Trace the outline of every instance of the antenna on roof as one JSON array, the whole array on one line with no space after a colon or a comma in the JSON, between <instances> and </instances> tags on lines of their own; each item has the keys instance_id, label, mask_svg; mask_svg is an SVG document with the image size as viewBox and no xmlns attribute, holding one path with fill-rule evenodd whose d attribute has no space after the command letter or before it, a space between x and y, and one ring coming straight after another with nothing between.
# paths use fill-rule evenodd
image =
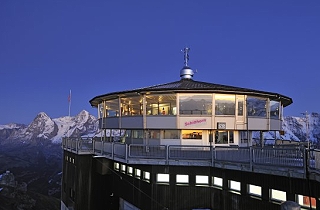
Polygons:
<instances>
[{"instance_id":1,"label":"antenna on roof","mask_svg":"<svg viewBox=\"0 0 320 210\"><path fill-rule=\"evenodd\" d=\"M186 47L182 50L181 50L184 54L184 67L181 69L180 74L180 78L183 79L192 79L194 73L192 69L188 66L189 56L189 54L188 54L190 50L190 48Z\"/></svg>"},{"instance_id":2,"label":"antenna on roof","mask_svg":"<svg viewBox=\"0 0 320 210\"><path fill-rule=\"evenodd\" d=\"M188 66L189 54L188 53L190 50L190 48L186 47L182 50L181 50L184 54L184 62L185 66Z\"/></svg>"}]
</instances>

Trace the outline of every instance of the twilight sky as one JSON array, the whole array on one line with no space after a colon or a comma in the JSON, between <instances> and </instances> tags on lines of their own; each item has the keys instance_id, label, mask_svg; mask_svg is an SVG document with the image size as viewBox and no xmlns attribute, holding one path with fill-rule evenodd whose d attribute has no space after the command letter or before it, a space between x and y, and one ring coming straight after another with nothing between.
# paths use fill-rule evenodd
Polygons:
<instances>
[{"instance_id":1,"label":"twilight sky","mask_svg":"<svg viewBox=\"0 0 320 210\"><path fill-rule=\"evenodd\" d=\"M183 64L183 54L180 50L186 46L191 47L189 65L198 71L194 76L194 80L228 85L280 93L293 98L293 104L285 108L284 115L302 116L301 112L320 112L320 0L314 0L230 0L224 1L202 0L163 0L159 1L141 0L102 1L50 0L2 0L0 6L0 124L6 124L11 122L29 124L39 112L46 112L51 118L55 118L68 115L68 95L71 88L72 96L71 115L75 115L84 109L97 116L97 111L89 105L89 100L95 96L111 92L143 87L180 80L179 74Z\"/></svg>"}]
</instances>

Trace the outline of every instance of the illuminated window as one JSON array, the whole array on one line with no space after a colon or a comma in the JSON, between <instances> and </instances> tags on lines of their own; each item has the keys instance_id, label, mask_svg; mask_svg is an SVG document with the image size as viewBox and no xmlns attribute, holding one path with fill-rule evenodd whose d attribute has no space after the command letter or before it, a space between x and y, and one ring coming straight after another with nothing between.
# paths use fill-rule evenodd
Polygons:
<instances>
[{"instance_id":1,"label":"illuminated window","mask_svg":"<svg viewBox=\"0 0 320 210\"><path fill-rule=\"evenodd\" d=\"M129 97L121 98L121 112L122 116L129 116L142 115L143 108L142 104L143 98L140 96L136 96L134 97Z\"/></svg>"},{"instance_id":2,"label":"illuminated window","mask_svg":"<svg viewBox=\"0 0 320 210\"><path fill-rule=\"evenodd\" d=\"M113 99L111 100L105 101L105 105L106 117L110 117L119 116L119 102L118 97L117 99ZM102 106L101 108L103 108Z\"/></svg>"},{"instance_id":3,"label":"illuminated window","mask_svg":"<svg viewBox=\"0 0 320 210\"><path fill-rule=\"evenodd\" d=\"M209 183L209 181L208 176L202 175L196 175L196 184L199 185L208 185Z\"/></svg>"},{"instance_id":4,"label":"illuminated window","mask_svg":"<svg viewBox=\"0 0 320 210\"><path fill-rule=\"evenodd\" d=\"M182 130L182 138L185 139L202 139L202 130Z\"/></svg>"},{"instance_id":5,"label":"illuminated window","mask_svg":"<svg viewBox=\"0 0 320 210\"><path fill-rule=\"evenodd\" d=\"M259 196L261 196L262 195L262 191L260 186L253 185L249 184L248 187L248 193L252 195Z\"/></svg>"},{"instance_id":6,"label":"illuminated window","mask_svg":"<svg viewBox=\"0 0 320 210\"><path fill-rule=\"evenodd\" d=\"M126 169L126 165L121 165L121 172L125 173Z\"/></svg>"},{"instance_id":7,"label":"illuminated window","mask_svg":"<svg viewBox=\"0 0 320 210\"><path fill-rule=\"evenodd\" d=\"M213 185L221 187L223 186L223 179L218 177L213 177Z\"/></svg>"},{"instance_id":8,"label":"illuminated window","mask_svg":"<svg viewBox=\"0 0 320 210\"><path fill-rule=\"evenodd\" d=\"M119 171L120 165L119 167L119 163L114 163L114 169L118 171Z\"/></svg>"},{"instance_id":9,"label":"illuminated window","mask_svg":"<svg viewBox=\"0 0 320 210\"><path fill-rule=\"evenodd\" d=\"M310 203L311 201L311 206L312 208L316 208L316 198L307 196L299 195L297 195L297 203L302 206L305 207L310 207Z\"/></svg>"},{"instance_id":10,"label":"illuminated window","mask_svg":"<svg viewBox=\"0 0 320 210\"><path fill-rule=\"evenodd\" d=\"M271 189L271 199L281 201L286 201L286 192L273 189Z\"/></svg>"},{"instance_id":11,"label":"illuminated window","mask_svg":"<svg viewBox=\"0 0 320 210\"><path fill-rule=\"evenodd\" d=\"M133 173L133 168L129 166L127 168L127 173L130 175L134 174Z\"/></svg>"},{"instance_id":12,"label":"illuminated window","mask_svg":"<svg viewBox=\"0 0 320 210\"><path fill-rule=\"evenodd\" d=\"M229 183L229 187L230 189L235 191L240 192L241 188L241 183L236 181L230 180Z\"/></svg>"},{"instance_id":13,"label":"illuminated window","mask_svg":"<svg viewBox=\"0 0 320 210\"><path fill-rule=\"evenodd\" d=\"M176 177L176 182L179 184L188 184L189 182L189 177L190 176L186 175L177 174Z\"/></svg>"},{"instance_id":14,"label":"illuminated window","mask_svg":"<svg viewBox=\"0 0 320 210\"><path fill-rule=\"evenodd\" d=\"M169 174L157 174L157 182L164 183L169 183Z\"/></svg>"},{"instance_id":15,"label":"illuminated window","mask_svg":"<svg viewBox=\"0 0 320 210\"><path fill-rule=\"evenodd\" d=\"M147 104L146 105L147 115L176 115L176 94L167 94L163 95L146 95L146 100Z\"/></svg>"},{"instance_id":16,"label":"illuminated window","mask_svg":"<svg viewBox=\"0 0 320 210\"><path fill-rule=\"evenodd\" d=\"M141 170L139 169L135 169L135 175L138 179L139 178L141 177Z\"/></svg>"},{"instance_id":17,"label":"illuminated window","mask_svg":"<svg viewBox=\"0 0 320 210\"><path fill-rule=\"evenodd\" d=\"M149 181L150 179L150 173L148 172L144 172L143 174L143 178L145 181Z\"/></svg>"}]
</instances>

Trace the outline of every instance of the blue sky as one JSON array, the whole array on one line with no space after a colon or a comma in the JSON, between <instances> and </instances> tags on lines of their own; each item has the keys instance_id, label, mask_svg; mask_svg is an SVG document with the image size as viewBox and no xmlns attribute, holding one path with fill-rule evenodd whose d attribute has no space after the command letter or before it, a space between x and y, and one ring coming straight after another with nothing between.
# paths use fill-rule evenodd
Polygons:
<instances>
[{"instance_id":1,"label":"blue sky","mask_svg":"<svg viewBox=\"0 0 320 210\"><path fill-rule=\"evenodd\" d=\"M68 93L72 90L71 115L75 115L84 109L97 116L96 110L90 106L89 100L95 96L110 92L142 87L180 80L179 74L183 64L183 54L180 50L186 46L191 47L189 65L198 71L194 76L195 80L280 93L293 98L293 104L285 108L285 115L301 116L301 112L320 112L320 0L263 0L259 1L237 0L224 1L202 0L187 0L135 1L129 0L117 1L33 0L27 1L21 0L11 1L0 1L0 125L13 122L29 124L39 112L46 112L51 118L55 118L68 115Z\"/></svg>"}]
</instances>

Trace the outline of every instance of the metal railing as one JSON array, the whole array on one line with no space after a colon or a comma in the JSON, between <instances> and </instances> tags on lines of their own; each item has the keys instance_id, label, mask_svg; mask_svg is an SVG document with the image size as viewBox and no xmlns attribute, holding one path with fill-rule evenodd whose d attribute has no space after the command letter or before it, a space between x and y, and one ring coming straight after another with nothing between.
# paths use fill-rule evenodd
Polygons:
<instances>
[{"instance_id":1,"label":"metal railing","mask_svg":"<svg viewBox=\"0 0 320 210\"><path fill-rule=\"evenodd\" d=\"M105 142L100 139L85 138L63 138L62 143L63 149L80 154L85 154L89 153L97 155L102 155L108 158L128 163L132 162L136 163L140 161L143 165L145 160L150 164L164 164L179 165L183 164L190 165L204 165L215 167L224 167L227 165L236 165L249 171L253 171L260 167L266 168L270 167L270 170L279 169L305 175L308 169L320 175L320 150L313 149L309 150L304 147L282 147L278 148L274 147L215 147L205 146L183 145L162 145L126 144L111 142ZM153 159L155 163L151 163Z\"/></svg>"}]
</instances>

